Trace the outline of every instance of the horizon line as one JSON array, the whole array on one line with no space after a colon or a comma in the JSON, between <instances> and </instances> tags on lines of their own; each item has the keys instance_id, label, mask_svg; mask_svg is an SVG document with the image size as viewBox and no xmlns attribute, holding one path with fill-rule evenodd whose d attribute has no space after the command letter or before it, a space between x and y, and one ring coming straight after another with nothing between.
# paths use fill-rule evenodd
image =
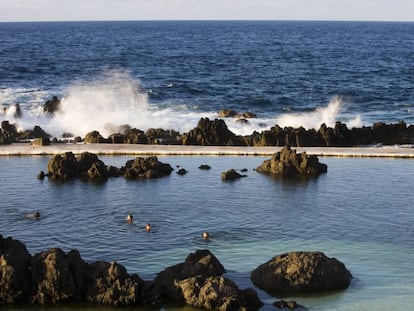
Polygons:
<instances>
[{"instance_id":1,"label":"horizon line","mask_svg":"<svg viewBox=\"0 0 414 311\"><path fill-rule=\"evenodd\" d=\"M368 23L372 22L381 23L414 23L414 21L406 20L393 20L357 19L256 19L240 18L218 19L211 19L208 18L204 19L83 19L75 20L77 19L59 20L3 20L5 21L0 20L0 23L50 23L93 22L355 22Z\"/></svg>"}]
</instances>

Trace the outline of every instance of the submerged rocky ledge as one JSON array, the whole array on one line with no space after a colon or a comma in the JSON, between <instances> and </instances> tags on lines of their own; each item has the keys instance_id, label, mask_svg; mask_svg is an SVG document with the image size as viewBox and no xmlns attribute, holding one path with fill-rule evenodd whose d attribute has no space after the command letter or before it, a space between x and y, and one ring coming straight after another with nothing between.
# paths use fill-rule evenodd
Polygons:
<instances>
[{"instance_id":1,"label":"submerged rocky ledge","mask_svg":"<svg viewBox=\"0 0 414 311\"><path fill-rule=\"evenodd\" d=\"M127 307L141 305L161 306L170 303L186 304L200 309L217 310L257 310L264 305L254 289L250 288L242 290L232 281L224 276L225 269L216 257L208 250L198 250L188 255L184 262L171 266L158 273L154 280L144 280L136 274L129 274L125 267L115 262L100 261L89 263L83 260L78 251L72 250L67 253L57 247L34 255L30 254L23 243L10 237L4 238L0 233L0 304L59 304L73 302L85 302ZM347 288L352 280L352 276L343 263L334 258L329 258L320 252L293 252L276 256L268 262L261 265L252 272L251 277L253 283L270 294L281 293L285 296L301 294L324 293L328 290L342 290ZM284 305L284 301L273 305Z\"/></svg>"}]
</instances>

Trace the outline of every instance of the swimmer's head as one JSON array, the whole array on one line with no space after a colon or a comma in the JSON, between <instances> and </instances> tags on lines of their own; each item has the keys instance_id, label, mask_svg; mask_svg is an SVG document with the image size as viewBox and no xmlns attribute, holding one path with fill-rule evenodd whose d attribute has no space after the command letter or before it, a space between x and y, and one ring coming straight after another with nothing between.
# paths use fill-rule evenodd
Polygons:
<instances>
[{"instance_id":1,"label":"swimmer's head","mask_svg":"<svg viewBox=\"0 0 414 311\"><path fill-rule=\"evenodd\" d=\"M34 218L40 218L41 216L39 212L37 212L34 214Z\"/></svg>"},{"instance_id":2,"label":"swimmer's head","mask_svg":"<svg viewBox=\"0 0 414 311\"><path fill-rule=\"evenodd\" d=\"M128 214L127 217L127 221L128 223L132 223L133 222L133 218L132 214Z\"/></svg>"},{"instance_id":3,"label":"swimmer's head","mask_svg":"<svg viewBox=\"0 0 414 311\"><path fill-rule=\"evenodd\" d=\"M151 231L151 226L148 222L146 225L146 231L149 232Z\"/></svg>"},{"instance_id":4,"label":"swimmer's head","mask_svg":"<svg viewBox=\"0 0 414 311\"><path fill-rule=\"evenodd\" d=\"M209 238L209 233L207 232L203 232L202 237L205 241L206 240Z\"/></svg>"}]
</instances>

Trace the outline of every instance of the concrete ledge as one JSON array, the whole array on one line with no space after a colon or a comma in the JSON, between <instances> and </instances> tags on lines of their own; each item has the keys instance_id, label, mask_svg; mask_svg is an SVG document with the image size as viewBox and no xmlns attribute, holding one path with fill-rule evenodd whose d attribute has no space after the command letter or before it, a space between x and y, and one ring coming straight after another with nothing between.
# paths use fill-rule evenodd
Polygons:
<instances>
[{"instance_id":1,"label":"concrete ledge","mask_svg":"<svg viewBox=\"0 0 414 311\"><path fill-rule=\"evenodd\" d=\"M79 154L86 151L100 155L129 155L133 156L146 155L167 155L190 156L223 156L227 155L246 156L268 156L280 151L281 147L238 147L216 146L193 146L171 145L109 144L52 144L48 146L34 146L28 143L18 143L16 144L0 146L0 156L47 156L71 151L75 154ZM414 158L414 148L411 146L404 147L392 146L386 146L382 147L298 147L292 147L299 152L305 151L309 154L326 157L374 157L397 158Z\"/></svg>"}]
</instances>

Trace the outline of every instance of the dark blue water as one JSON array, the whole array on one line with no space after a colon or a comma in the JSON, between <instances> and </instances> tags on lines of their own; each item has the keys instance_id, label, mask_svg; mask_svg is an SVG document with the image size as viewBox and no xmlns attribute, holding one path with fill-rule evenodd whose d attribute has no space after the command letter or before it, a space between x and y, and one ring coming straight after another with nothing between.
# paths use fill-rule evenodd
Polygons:
<instances>
[{"instance_id":1,"label":"dark blue water","mask_svg":"<svg viewBox=\"0 0 414 311\"><path fill-rule=\"evenodd\" d=\"M266 119L266 125L271 126L277 122L277 118L287 112L310 112L327 106L337 96L340 100L340 112L329 112L336 121L351 122L357 117L356 125L371 125L375 121L394 122L404 120L409 124L414 124L414 23L343 22L123 22L0 23L0 105L21 103L26 110L42 104L53 95L68 96L70 86L87 84L121 72L142 93L148 96L148 103L159 109L185 110L185 115L196 112L196 116L184 130L194 127L198 118L224 108L232 108L238 111L249 110ZM136 127L146 128L147 124L137 122ZM168 126L160 120L155 125ZM320 117L315 126L326 120ZM92 96L85 106L94 101ZM121 102L122 92L116 99Z\"/></svg>"}]
</instances>

